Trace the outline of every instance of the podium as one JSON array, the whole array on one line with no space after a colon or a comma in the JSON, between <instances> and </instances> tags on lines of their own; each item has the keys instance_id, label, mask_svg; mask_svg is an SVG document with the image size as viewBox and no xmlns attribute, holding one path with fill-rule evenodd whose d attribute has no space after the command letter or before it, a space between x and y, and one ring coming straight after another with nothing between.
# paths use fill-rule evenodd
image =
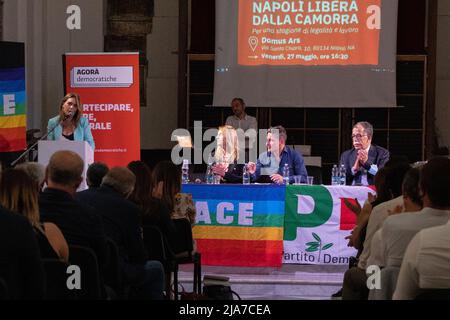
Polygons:
<instances>
[{"instance_id":1,"label":"podium","mask_svg":"<svg viewBox=\"0 0 450 320\"><path fill-rule=\"evenodd\" d=\"M84 163L83 176L83 180L78 190L79 191L87 189L86 174L88 166L94 162L94 153L90 145L85 141L79 141L59 140L57 141L39 141L38 146L38 162L46 166L48 165L51 156L57 151L64 150L68 150L76 153L82 158Z\"/></svg>"}]
</instances>

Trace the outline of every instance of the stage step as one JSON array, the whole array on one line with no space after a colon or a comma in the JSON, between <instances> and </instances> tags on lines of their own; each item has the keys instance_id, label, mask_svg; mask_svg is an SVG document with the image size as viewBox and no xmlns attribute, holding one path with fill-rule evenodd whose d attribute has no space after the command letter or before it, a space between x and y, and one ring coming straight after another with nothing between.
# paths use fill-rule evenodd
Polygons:
<instances>
[{"instance_id":1,"label":"stage step","mask_svg":"<svg viewBox=\"0 0 450 320\"><path fill-rule=\"evenodd\" d=\"M343 274L347 270L348 266L283 265L283 267L278 269L274 268L249 268L206 266L202 266L202 275L219 275L229 277L232 290L236 291L244 300L296 300L313 299L318 300L327 299L331 299L331 295L339 290L342 286ZM179 283L180 281L188 292L192 290L193 275L192 265L184 265L180 267L179 276Z\"/></svg>"}]
</instances>

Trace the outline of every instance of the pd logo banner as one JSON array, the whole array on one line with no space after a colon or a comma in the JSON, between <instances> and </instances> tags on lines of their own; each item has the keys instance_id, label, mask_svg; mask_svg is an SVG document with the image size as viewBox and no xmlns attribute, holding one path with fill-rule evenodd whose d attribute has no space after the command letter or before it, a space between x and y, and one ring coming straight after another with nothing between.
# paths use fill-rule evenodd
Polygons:
<instances>
[{"instance_id":1,"label":"pd logo banner","mask_svg":"<svg viewBox=\"0 0 450 320\"><path fill-rule=\"evenodd\" d=\"M345 237L349 235L356 221L356 215L346 203L359 202L361 208L369 193L376 193L368 187L332 186L292 186L286 187L283 263L328 264L348 264L350 256L356 256L356 249L348 247Z\"/></svg>"}]
</instances>

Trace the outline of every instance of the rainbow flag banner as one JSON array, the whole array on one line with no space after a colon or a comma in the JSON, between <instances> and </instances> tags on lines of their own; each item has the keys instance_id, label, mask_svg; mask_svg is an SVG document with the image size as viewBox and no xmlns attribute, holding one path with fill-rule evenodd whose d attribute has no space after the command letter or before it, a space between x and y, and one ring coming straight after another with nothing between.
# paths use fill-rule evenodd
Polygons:
<instances>
[{"instance_id":1,"label":"rainbow flag banner","mask_svg":"<svg viewBox=\"0 0 450 320\"><path fill-rule=\"evenodd\" d=\"M182 193L192 193L197 212L196 223L193 229L194 238L196 242L198 250L202 255L202 264L207 265L260 267L280 267L282 262L284 214L285 210L285 186L265 185L219 185L187 184L183 186Z\"/></svg>"},{"instance_id":2,"label":"rainbow flag banner","mask_svg":"<svg viewBox=\"0 0 450 320\"><path fill-rule=\"evenodd\" d=\"M20 151L26 149L26 106L25 102L26 98L25 89L25 70L22 66L18 68L1 68L0 71L0 152L7 152Z\"/></svg>"}]
</instances>

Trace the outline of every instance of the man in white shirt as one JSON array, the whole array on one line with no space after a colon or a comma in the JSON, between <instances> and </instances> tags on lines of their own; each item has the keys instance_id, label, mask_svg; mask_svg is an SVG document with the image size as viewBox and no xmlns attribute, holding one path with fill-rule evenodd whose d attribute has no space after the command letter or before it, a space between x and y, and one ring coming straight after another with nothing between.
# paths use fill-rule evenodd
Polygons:
<instances>
[{"instance_id":1,"label":"man in white shirt","mask_svg":"<svg viewBox=\"0 0 450 320\"><path fill-rule=\"evenodd\" d=\"M245 132L249 129L253 129L257 132L257 122L256 118L246 114L245 109L246 106L244 100L241 98L234 98L231 103L231 107L234 114L226 118L226 125L230 125L236 129L241 129Z\"/></svg>"},{"instance_id":2,"label":"man in white shirt","mask_svg":"<svg viewBox=\"0 0 450 320\"><path fill-rule=\"evenodd\" d=\"M384 260L381 246L382 242L382 230L381 228L386 218L391 215L406 212L417 212L422 209L423 205L419 190L420 168L411 168L406 174L403 180L402 187L402 191L403 195L397 198L397 202L394 207L388 209L382 217L374 215L376 207L371 214L367 230L366 241L371 233L372 240L369 244L370 246L369 257L366 256L367 261L367 265L377 265L383 267ZM376 229L373 228L372 222L376 223ZM361 258L364 254L361 254L360 261L361 262ZM365 242L363 246L367 246Z\"/></svg>"},{"instance_id":3,"label":"man in white shirt","mask_svg":"<svg viewBox=\"0 0 450 320\"><path fill-rule=\"evenodd\" d=\"M254 139L249 139L246 135L245 142L245 153L246 163L248 160L249 154L249 150L256 147L257 137L257 122L256 118L246 114L245 109L246 106L244 100L241 98L234 98L231 103L231 107L234 114L226 118L226 124L238 130L238 135L240 134L239 130L241 130L245 133L253 135ZM248 130L254 131L252 132L246 130ZM255 151L255 156L257 155Z\"/></svg>"},{"instance_id":4,"label":"man in white shirt","mask_svg":"<svg viewBox=\"0 0 450 320\"><path fill-rule=\"evenodd\" d=\"M391 239L387 240L387 264L402 262L394 299L413 299L419 292L419 288L450 288L450 229L448 222L450 215L450 170L450 159L444 158L436 158L431 160L423 167L420 184L424 208L418 214L404 214L392 217L385 221L385 225L392 218L402 218L402 221L394 221L396 226L400 222L406 225L401 230L397 229L393 232L404 234L396 241L404 245L404 258L401 254L399 246L393 246ZM435 226L441 225L441 227L424 230L418 233L422 229L429 227L433 221ZM415 227L416 232L412 234Z\"/></svg>"},{"instance_id":5,"label":"man in white shirt","mask_svg":"<svg viewBox=\"0 0 450 320\"><path fill-rule=\"evenodd\" d=\"M450 288L450 222L445 225L425 229L416 234L409 244L406 251L401 267L393 300L413 300L421 291L421 289L437 289Z\"/></svg>"},{"instance_id":6,"label":"man in white shirt","mask_svg":"<svg viewBox=\"0 0 450 320\"><path fill-rule=\"evenodd\" d=\"M340 163L345 165L346 171L346 185L374 185L374 177L379 169L383 167L389 159L389 151L379 146L371 144L373 133L373 128L371 124L367 122L357 122L352 129L352 136L353 148L342 153Z\"/></svg>"},{"instance_id":7,"label":"man in white shirt","mask_svg":"<svg viewBox=\"0 0 450 320\"><path fill-rule=\"evenodd\" d=\"M450 159L441 158L437 158L429 161L423 168L420 180L420 189L422 193L423 205L423 209L415 213L407 213L391 216L386 219L383 225L381 233L381 241L382 257L384 258L383 265L387 267L400 267L407 247L409 243L416 233L423 229L446 224L450 218L450 211L447 204L450 203L450 192L448 192L450 183Z\"/></svg>"}]
</instances>

